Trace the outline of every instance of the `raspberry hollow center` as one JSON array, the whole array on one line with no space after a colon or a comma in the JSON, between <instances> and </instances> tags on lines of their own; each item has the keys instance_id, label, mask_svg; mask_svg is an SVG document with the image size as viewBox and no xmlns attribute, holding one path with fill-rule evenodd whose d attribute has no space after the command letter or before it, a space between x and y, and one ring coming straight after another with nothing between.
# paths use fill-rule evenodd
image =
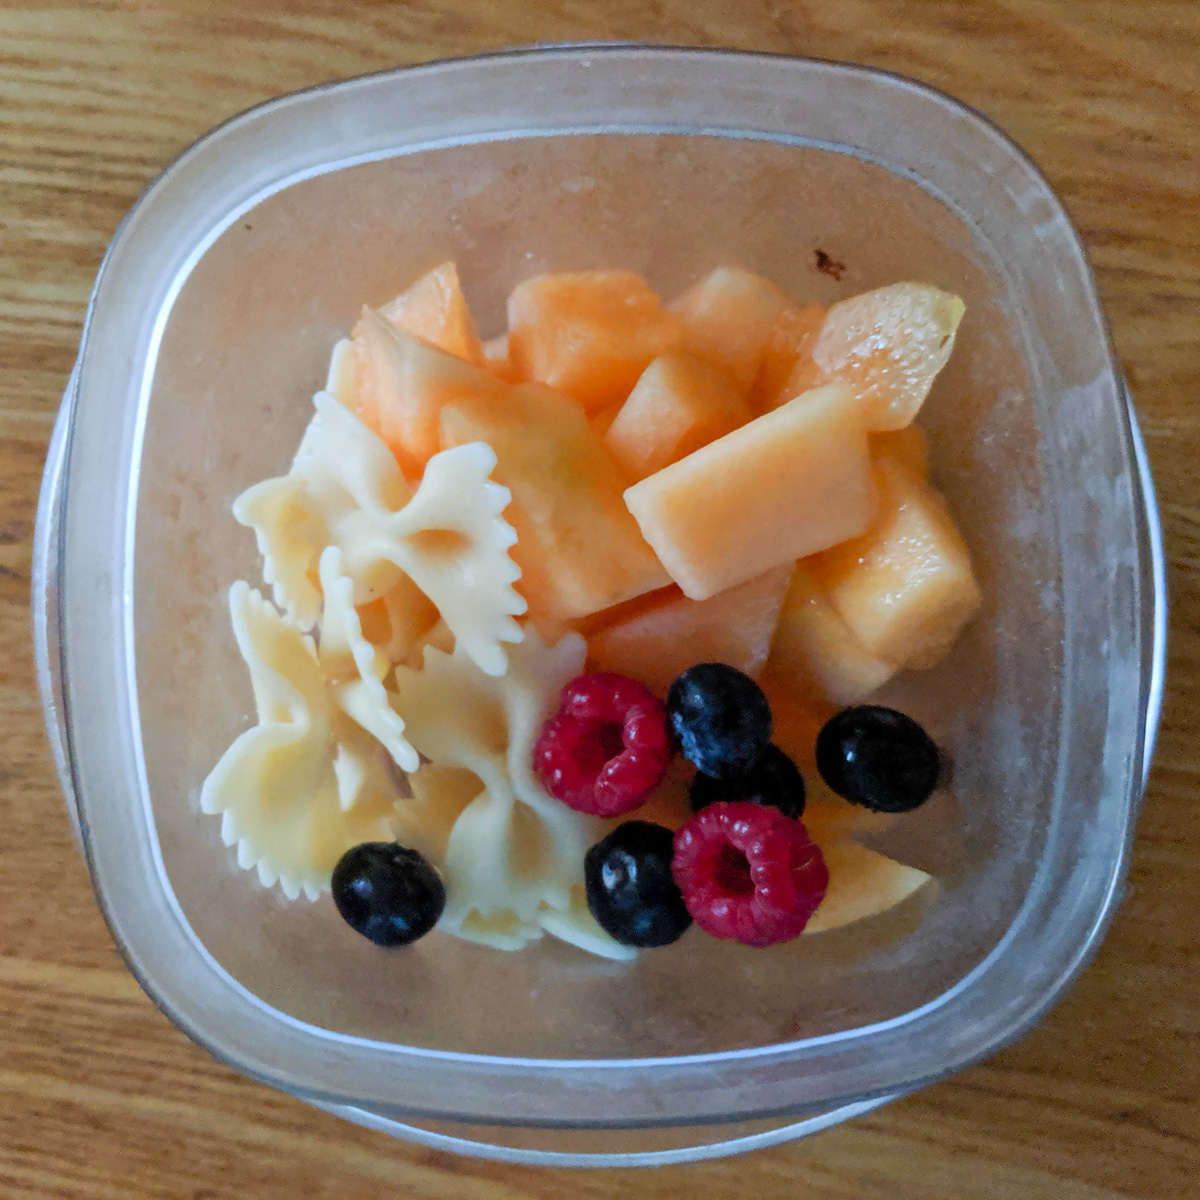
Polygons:
<instances>
[{"instance_id":1,"label":"raspberry hollow center","mask_svg":"<svg viewBox=\"0 0 1200 1200\"><path fill-rule=\"evenodd\" d=\"M599 729L597 733L597 740L603 757L602 761L606 762L622 753L625 749L623 737L623 725L615 722L606 722Z\"/></svg>"},{"instance_id":2,"label":"raspberry hollow center","mask_svg":"<svg viewBox=\"0 0 1200 1200\"><path fill-rule=\"evenodd\" d=\"M743 897L753 894L755 888L750 871L750 865L744 853L732 845L727 844L719 851L714 873L718 887L728 895Z\"/></svg>"}]
</instances>

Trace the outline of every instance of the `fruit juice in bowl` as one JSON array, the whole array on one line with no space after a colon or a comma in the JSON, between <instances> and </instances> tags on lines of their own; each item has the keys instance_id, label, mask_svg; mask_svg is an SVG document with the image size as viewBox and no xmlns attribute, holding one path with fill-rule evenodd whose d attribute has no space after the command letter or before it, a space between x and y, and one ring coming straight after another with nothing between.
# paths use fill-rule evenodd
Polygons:
<instances>
[{"instance_id":1,"label":"fruit juice in bowl","mask_svg":"<svg viewBox=\"0 0 1200 1200\"><path fill-rule=\"evenodd\" d=\"M1095 941L1121 873L1153 719L1153 545L1127 410L1078 243L1051 192L1007 140L957 105L906 81L833 64L683 51L572 48L437 64L287 98L236 120L182 157L132 214L107 259L89 317L62 471L65 495L40 528L58 563L53 622L62 642L44 661L61 682L65 762L99 896L118 941L146 990L195 1038L247 1073L352 1117L437 1144L545 1161L694 1157L797 1135L953 1070L1019 1034L1060 991ZM968 545L982 606L936 668L899 673L870 699L914 717L942 750L944 787L903 819L854 839L936 881L873 918L762 950L691 932L625 960L591 955L551 934L510 953L434 932L389 952L350 931L329 898L293 900L240 866L215 817L202 812L202 784L235 738L255 724L255 704L229 623L228 590L239 579L267 595L256 539L232 519L231 504L261 480L284 478L314 410L336 342L410 283L451 260L484 338L504 333L512 289L549 272L632 271L669 298L734 265L823 310L857 294L915 279L966 303L954 346L918 417L929 441L930 471ZM632 456L651 453L618 413L598 436ZM485 443L486 412L467 414L460 449ZM545 623L537 638L560 647L566 634ZM608 638L613 656L637 640Z\"/></svg>"}]
</instances>

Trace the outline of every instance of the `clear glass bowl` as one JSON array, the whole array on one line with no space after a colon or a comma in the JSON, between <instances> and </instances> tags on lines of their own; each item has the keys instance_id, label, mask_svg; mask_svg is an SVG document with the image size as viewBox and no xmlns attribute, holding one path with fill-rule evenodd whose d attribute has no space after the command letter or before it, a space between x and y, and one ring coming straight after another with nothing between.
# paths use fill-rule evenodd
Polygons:
<instances>
[{"instance_id":1,"label":"clear glass bowl","mask_svg":"<svg viewBox=\"0 0 1200 1200\"><path fill-rule=\"evenodd\" d=\"M1095 948L1119 894L1158 715L1165 616L1158 529L1148 472L1081 246L1052 190L1015 146L979 115L916 83L856 66L745 54L632 47L561 47L430 64L294 94L235 118L191 148L149 188L116 235L99 275L48 466L39 521L35 607L47 720L100 903L134 974L166 1013L213 1054L253 1077L357 1120L438 1145L535 1162L637 1162L699 1157L798 1136L952 1073L1020 1035L1055 1001ZM252 715L250 687L229 631L224 593L235 578L259 579L253 538L231 519L230 500L251 482L287 468L334 342L365 302L382 303L418 271L454 256L486 334L501 328L503 296L518 279L542 269L629 265L670 295L717 263L740 262L819 302L912 277L957 291L968 303L956 353L921 417L933 440L934 468L973 549L988 602L945 664L894 683L886 694L922 719L952 755L953 785L879 843L935 875L940 886L885 916L764 953L697 937L617 966L547 941L511 955L434 936L390 957L345 934L329 902L288 904L238 869L197 799L203 776ZM845 268L839 279L815 270L818 249Z\"/></svg>"}]
</instances>

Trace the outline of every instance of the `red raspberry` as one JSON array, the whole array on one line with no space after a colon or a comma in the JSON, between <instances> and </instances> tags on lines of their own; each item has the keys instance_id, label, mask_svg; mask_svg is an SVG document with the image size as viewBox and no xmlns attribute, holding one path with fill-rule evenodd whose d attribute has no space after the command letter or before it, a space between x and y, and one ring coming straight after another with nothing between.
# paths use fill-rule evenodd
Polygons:
<instances>
[{"instance_id":1,"label":"red raspberry","mask_svg":"<svg viewBox=\"0 0 1200 1200\"><path fill-rule=\"evenodd\" d=\"M560 710L546 723L533 751L534 768L549 792L575 810L597 816L614 817L628 813L641 804L662 779L672 756L664 706L650 691L632 679L613 673L598 673L579 676L563 689Z\"/></svg>"},{"instance_id":2,"label":"red raspberry","mask_svg":"<svg viewBox=\"0 0 1200 1200\"><path fill-rule=\"evenodd\" d=\"M687 908L699 926L717 938L734 939L746 945L761 947L793 939L799 935L823 899L828 885L828 871L822 854L800 821L788 818L776 808L745 802L717 802L708 806L675 832L672 871Z\"/></svg>"}]
</instances>

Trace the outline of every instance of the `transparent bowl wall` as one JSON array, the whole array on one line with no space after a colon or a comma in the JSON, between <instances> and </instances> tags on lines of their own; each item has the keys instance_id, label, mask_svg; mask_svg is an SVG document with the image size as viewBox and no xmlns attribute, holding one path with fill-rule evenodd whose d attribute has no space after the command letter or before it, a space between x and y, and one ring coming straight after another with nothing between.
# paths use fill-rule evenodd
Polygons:
<instances>
[{"instance_id":1,"label":"transparent bowl wall","mask_svg":"<svg viewBox=\"0 0 1200 1200\"><path fill-rule=\"evenodd\" d=\"M980 117L919 85L881 73L828 63L713 52L574 47L431 64L291 96L236 118L192 148L153 185L117 235L96 285L72 400L62 415L62 490L45 501L41 530L51 607L39 643L90 868L113 933L147 992L190 1034L236 1068L312 1101L406 1119L588 1130L775 1120L908 1090L966 1065L1021 1033L1048 1007L1095 947L1122 878L1156 710L1152 512L1135 467L1135 435L1080 245L1051 190L1016 148ZM434 935L403 953L385 954L345 932L329 901L288 903L241 870L198 804L200 783L224 748L253 721L250 687L229 628L224 595L235 578L261 582L252 536L231 518L230 500L251 482L287 469L336 337L421 270L453 256L486 335L502 329L504 294L522 277L546 269L631 266L670 296L718 263L739 262L820 303L898 279L923 279L961 294L968 304L956 351L921 416L933 444L933 473L967 534L986 597L984 610L939 669L899 679L883 695L924 720L953 760L951 786L875 844L933 873L939 886L879 919L763 952L695 936L622 966L547 940L510 955ZM817 249L846 266L839 280L814 269Z\"/></svg>"}]
</instances>

